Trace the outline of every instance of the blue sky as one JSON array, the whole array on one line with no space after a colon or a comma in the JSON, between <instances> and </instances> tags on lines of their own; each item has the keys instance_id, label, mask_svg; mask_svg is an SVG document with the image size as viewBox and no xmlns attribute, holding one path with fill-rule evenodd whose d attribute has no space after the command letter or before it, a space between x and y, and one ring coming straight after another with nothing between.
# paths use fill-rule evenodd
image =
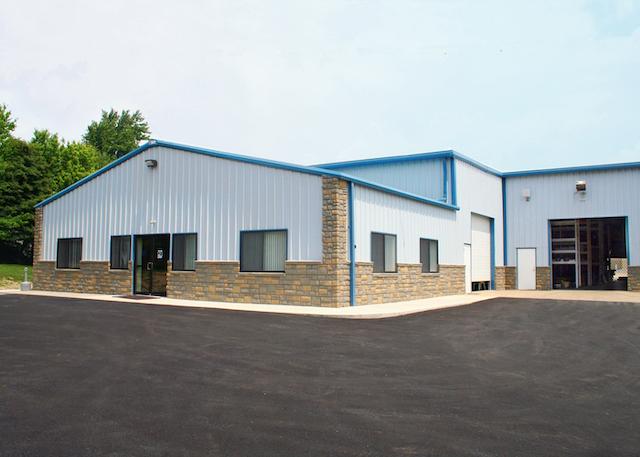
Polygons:
<instances>
[{"instance_id":1,"label":"blue sky","mask_svg":"<svg viewBox=\"0 0 640 457\"><path fill-rule=\"evenodd\" d=\"M98 118L100 109L141 109L157 138L299 163L313 163L454 148L500 170L507 170L640 160L640 0L481 1L443 0L202 1L182 2L169 1L51 2L24 1L4 3L0 17L0 103L7 104L19 120L18 135L28 138L34 128L50 128L68 139L79 139L90 120Z\"/></svg>"}]
</instances>

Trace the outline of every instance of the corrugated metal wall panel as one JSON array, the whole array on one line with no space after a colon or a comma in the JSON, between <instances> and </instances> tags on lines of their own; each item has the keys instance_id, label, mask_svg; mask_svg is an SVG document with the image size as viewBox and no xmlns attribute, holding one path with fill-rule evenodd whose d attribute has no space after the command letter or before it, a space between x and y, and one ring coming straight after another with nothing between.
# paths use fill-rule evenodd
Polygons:
<instances>
[{"instance_id":1,"label":"corrugated metal wall panel","mask_svg":"<svg viewBox=\"0 0 640 457\"><path fill-rule=\"evenodd\" d=\"M215 158L167 148L151 148L44 207L44 235L43 260L54 260L56 255L56 239L64 237L83 236L83 260L108 260L110 235L130 234L198 232L198 258L202 260L239 260L239 230L284 228L289 230L288 247L290 260L320 261L322 257L322 179L317 176ZM158 168L151 170L145 166L144 159L158 159Z\"/></svg>"},{"instance_id":2,"label":"corrugated metal wall panel","mask_svg":"<svg viewBox=\"0 0 640 457\"><path fill-rule=\"evenodd\" d=\"M494 219L495 262L496 266L503 266L503 223L502 200L502 179L496 176L483 171L465 162L456 159L457 194L458 200L460 225L461 231L459 243L471 243L471 214L473 213Z\"/></svg>"},{"instance_id":3,"label":"corrugated metal wall panel","mask_svg":"<svg viewBox=\"0 0 640 457\"><path fill-rule=\"evenodd\" d=\"M419 264L419 238L437 239L439 243L439 263L449 265L463 265L463 246L459 238L459 230L457 224L457 212L414 201L360 186L355 186L354 199L356 250L356 261L371 261L371 232L383 232L397 235L397 262Z\"/></svg>"},{"instance_id":4,"label":"corrugated metal wall panel","mask_svg":"<svg viewBox=\"0 0 640 457\"><path fill-rule=\"evenodd\" d=\"M443 196L443 161L448 159L432 159L428 160L419 160L407 162L362 165L342 168L335 170L370 181L378 183L426 197L437 200L441 200ZM451 198L450 179L448 179L447 199L449 203Z\"/></svg>"},{"instance_id":5,"label":"corrugated metal wall panel","mask_svg":"<svg viewBox=\"0 0 640 457\"><path fill-rule=\"evenodd\" d=\"M631 265L640 265L640 204L638 200L640 193L640 169L621 169L619 170L577 172L562 174L507 177L507 223L508 265L515 265L516 258L515 251L517 247L537 247L537 266L548 266L548 220L553 219L627 216L629 223ZM584 200L574 189L577 180L586 180L587 190ZM531 189L531 199L527 203L522 195L523 189Z\"/></svg>"}]
</instances>

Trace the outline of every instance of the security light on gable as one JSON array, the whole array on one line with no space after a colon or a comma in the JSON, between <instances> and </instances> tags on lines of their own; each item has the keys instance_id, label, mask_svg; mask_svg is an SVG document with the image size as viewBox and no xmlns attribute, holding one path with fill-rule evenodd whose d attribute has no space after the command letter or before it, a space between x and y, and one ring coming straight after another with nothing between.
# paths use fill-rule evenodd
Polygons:
<instances>
[{"instance_id":1,"label":"security light on gable","mask_svg":"<svg viewBox=\"0 0 640 457\"><path fill-rule=\"evenodd\" d=\"M151 159L146 159L145 161L145 165L149 168L156 168L157 166L157 160Z\"/></svg>"}]
</instances>

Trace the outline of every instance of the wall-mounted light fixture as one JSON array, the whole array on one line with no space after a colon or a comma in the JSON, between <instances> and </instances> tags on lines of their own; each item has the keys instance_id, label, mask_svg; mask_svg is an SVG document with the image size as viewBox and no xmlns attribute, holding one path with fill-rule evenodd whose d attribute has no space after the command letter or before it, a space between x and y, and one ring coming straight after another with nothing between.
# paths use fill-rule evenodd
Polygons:
<instances>
[{"instance_id":1,"label":"wall-mounted light fixture","mask_svg":"<svg viewBox=\"0 0 640 457\"><path fill-rule=\"evenodd\" d=\"M156 168L158 164L157 160L153 159L146 159L145 161L145 165L149 168Z\"/></svg>"},{"instance_id":2,"label":"wall-mounted light fixture","mask_svg":"<svg viewBox=\"0 0 640 457\"><path fill-rule=\"evenodd\" d=\"M530 201L531 197L531 190L528 188L524 188L526 189L522 189L522 196L525 201Z\"/></svg>"},{"instance_id":3,"label":"wall-mounted light fixture","mask_svg":"<svg viewBox=\"0 0 640 457\"><path fill-rule=\"evenodd\" d=\"M587 184L586 181L581 180L576 182L576 192L586 192L587 188Z\"/></svg>"}]
</instances>

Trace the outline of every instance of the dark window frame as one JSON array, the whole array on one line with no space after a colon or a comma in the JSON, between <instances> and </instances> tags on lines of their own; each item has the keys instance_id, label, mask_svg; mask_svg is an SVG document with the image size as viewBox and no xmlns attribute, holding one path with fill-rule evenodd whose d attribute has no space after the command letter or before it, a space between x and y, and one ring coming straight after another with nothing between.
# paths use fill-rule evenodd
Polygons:
<instances>
[{"instance_id":1,"label":"dark window frame","mask_svg":"<svg viewBox=\"0 0 640 457\"><path fill-rule=\"evenodd\" d=\"M111 270L129 270L129 264L132 259L132 239L131 235L112 235L110 238L110 260L109 264ZM113 246L114 238L123 239L128 238L129 242L129 252L127 260L127 265L123 267L121 266L114 266L113 260L113 253L114 255Z\"/></svg>"},{"instance_id":2,"label":"dark window frame","mask_svg":"<svg viewBox=\"0 0 640 457\"><path fill-rule=\"evenodd\" d=\"M83 237L73 237L69 238L57 238L56 265L56 269L71 269L75 270L80 269L80 263L82 260ZM80 245L80 250L79 248L80 255L78 261L78 267L70 266L60 266L60 246L61 242L66 241L78 241L79 239Z\"/></svg>"},{"instance_id":3,"label":"dark window frame","mask_svg":"<svg viewBox=\"0 0 640 457\"><path fill-rule=\"evenodd\" d=\"M420 243L419 247L420 251L420 262L422 266L422 273L427 274L436 274L440 272L439 253L439 240L431 238L420 238ZM430 250L431 248L430 243L435 241L436 245L436 267L435 271L430 271L430 263L426 265L422 261L422 241L426 241L428 245L428 250L427 257L430 262ZM425 267L427 268L425 271Z\"/></svg>"},{"instance_id":4,"label":"dark window frame","mask_svg":"<svg viewBox=\"0 0 640 457\"><path fill-rule=\"evenodd\" d=\"M285 273L286 265L287 260L288 262L288 240L289 236L288 229L252 229L248 230L240 230L239 247L239 264L240 262L239 271L242 273ZM248 233L269 233L272 232L285 232L285 269L281 270L264 270L264 266L262 270L256 270L244 269L242 260L243 246L243 234Z\"/></svg>"},{"instance_id":5,"label":"dark window frame","mask_svg":"<svg viewBox=\"0 0 640 457\"><path fill-rule=\"evenodd\" d=\"M170 238L171 262L171 271L195 271L195 263L198 259L198 232L182 232L180 233L173 233ZM193 269L180 268L176 269L175 264L175 251L176 247L175 236L189 236L191 235L195 236L195 244L194 265Z\"/></svg>"},{"instance_id":6,"label":"dark window frame","mask_svg":"<svg viewBox=\"0 0 640 457\"><path fill-rule=\"evenodd\" d=\"M397 235L389 233L371 231L371 236L371 253L370 251L371 262L374 263L373 268L373 272L376 274L392 274L398 272L398 262L397 239ZM395 250L395 257L394 270L390 271L385 270L387 255L385 247L385 240L387 236L394 238ZM374 242L374 235L382 236L383 241L382 258L382 271L376 271L375 267L375 263L373 258Z\"/></svg>"}]
</instances>

